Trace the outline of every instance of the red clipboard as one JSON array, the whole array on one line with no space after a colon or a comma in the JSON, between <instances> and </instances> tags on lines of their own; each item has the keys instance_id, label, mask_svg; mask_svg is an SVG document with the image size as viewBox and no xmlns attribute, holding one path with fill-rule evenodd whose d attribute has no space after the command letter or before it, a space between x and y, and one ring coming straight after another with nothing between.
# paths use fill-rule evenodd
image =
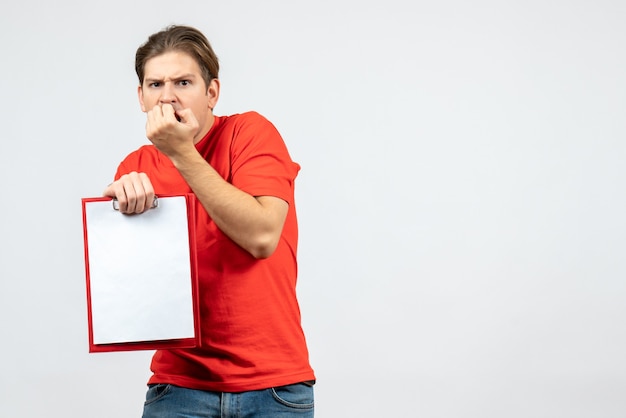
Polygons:
<instances>
[{"instance_id":1,"label":"red clipboard","mask_svg":"<svg viewBox=\"0 0 626 418\"><path fill-rule=\"evenodd\" d=\"M116 201L105 197L82 198L82 206L89 342L89 352L130 351L196 347L200 345L199 301L195 229L195 196L191 194L158 196L150 210L138 215L124 215L117 210Z\"/></svg>"}]
</instances>

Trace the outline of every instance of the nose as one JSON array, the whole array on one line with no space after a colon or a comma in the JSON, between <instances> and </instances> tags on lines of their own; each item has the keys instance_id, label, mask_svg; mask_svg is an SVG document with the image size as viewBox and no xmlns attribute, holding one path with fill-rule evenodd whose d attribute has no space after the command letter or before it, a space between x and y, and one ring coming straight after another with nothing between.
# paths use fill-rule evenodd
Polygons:
<instances>
[{"instance_id":1,"label":"nose","mask_svg":"<svg viewBox=\"0 0 626 418\"><path fill-rule=\"evenodd\" d=\"M170 103L175 103L176 101L176 97L174 89L173 83L169 82L165 82L163 86L161 93L160 100L161 104Z\"/></svg>"}]
</instances>

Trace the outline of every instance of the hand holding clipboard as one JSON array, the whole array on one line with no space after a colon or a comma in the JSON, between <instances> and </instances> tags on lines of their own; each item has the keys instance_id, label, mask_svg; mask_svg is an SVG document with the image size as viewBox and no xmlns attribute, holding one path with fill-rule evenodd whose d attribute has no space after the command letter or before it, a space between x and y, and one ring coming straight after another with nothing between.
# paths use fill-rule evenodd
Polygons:
<instances>
[{"instance_id":1,"label":"hand holding clipboard","mask_svg":"<svg viewBox=\"0 0 626 418\"><path fill-rule=\"evenodd\" d=\"M90 352L189 347L198 346L200 340L198 314L195 239L195 213L194 196L190 194L181 196L161 196L155 200L154 208L138 215L124 215L117 211L115 205L116 201L109 198L86 198L82 199Z\"/></svg>"}]
</instances>

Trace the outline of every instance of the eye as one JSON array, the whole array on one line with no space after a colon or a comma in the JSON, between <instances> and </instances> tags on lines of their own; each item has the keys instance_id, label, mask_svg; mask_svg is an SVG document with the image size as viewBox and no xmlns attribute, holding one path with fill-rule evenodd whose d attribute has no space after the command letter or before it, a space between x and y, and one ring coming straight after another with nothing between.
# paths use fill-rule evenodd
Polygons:
<instances>
[{"instance_id":1,"label":"eye","mask_svg":"<svg viewBox=\"0 0 626 418\"><path fill-rule=\"evenodd\" d=\"M160 86L162 84L159 82L153 82L148 84L149 87L156 88Z\"/></svg>"},{"instance_id":2,"label":"eye","mask_svg":"<svg viewBox=\"0 0 626 418\"><path fill-rule=\"evenodd\" d=\"M190 84L189 80L182 80L178 83L182 86L186 86Z\"/></svg>"}]
</instances>

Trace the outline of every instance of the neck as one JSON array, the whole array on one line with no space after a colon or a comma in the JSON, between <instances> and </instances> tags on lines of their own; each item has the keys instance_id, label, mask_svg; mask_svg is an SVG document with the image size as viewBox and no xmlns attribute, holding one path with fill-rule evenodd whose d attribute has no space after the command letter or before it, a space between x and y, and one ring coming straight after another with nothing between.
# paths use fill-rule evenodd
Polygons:
<instances>
[{"instance_id":1,"label":"neck","mask_svg":"<svg viewBox=\"0 0 626 418\"><path fill-rule=\"evenodd\" d=\"M194 139L194 144L196 144L202 140L205 137L212 127L214 123L215 117L212 112L213 111L210 111L205 124L200 130L199 128L198 134Z\"/></svg>"}]
</instances>

